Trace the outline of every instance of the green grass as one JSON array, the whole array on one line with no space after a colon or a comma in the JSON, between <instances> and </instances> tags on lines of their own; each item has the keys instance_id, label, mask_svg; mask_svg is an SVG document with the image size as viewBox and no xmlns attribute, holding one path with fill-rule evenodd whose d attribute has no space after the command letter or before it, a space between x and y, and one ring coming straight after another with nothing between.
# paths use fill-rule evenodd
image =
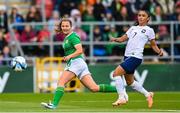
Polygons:
<instances>
[{"instance_id":1,"label":"green grass","mask_svg":"<svg viewBox=\"0 0 180 113\"><path fill-rule=\"evenodd\" d=\"M154 105L152 109L148 109L146 101L143 95L136 93L129 93L129 100L128 104L125 105L120 107L112 107L111 103L116 100L118 94L114 93L65 93L57 109L53 110L49 110L41 107L40 104L42 102L47 102L52 99L53 95L51 94L36 94L20 93L22 94L14 93L0 94L0 112L105 112L117 112L121 111L130 112L155 112L153 111L159 112L163 112L164 111L169 112L176 111L180 111L180 92L155 92L154 103Z\"/></svg>"}]
</instances>

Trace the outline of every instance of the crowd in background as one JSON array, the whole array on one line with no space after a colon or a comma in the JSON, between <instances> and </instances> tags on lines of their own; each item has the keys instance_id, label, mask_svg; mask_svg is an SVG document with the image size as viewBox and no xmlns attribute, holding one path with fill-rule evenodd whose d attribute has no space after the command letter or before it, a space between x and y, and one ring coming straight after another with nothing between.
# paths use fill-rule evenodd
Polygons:
<instances>
[{"instance_id":1,"label":"crowd in background","mask_svg":"<svg viewBox=\"0 0 180 113\"><path fill-rule=\"evenodd\" d=\"M86 25L81 25L82 22L111 22L118 21L123 22L132 21L136 21L137 18L136 15L139 9L144 9L149 11L151 15L151 21L159 22L166 21L180 21L180 0L45 0L45 10L46 20L49 24L45 26L36 25L38 26L32 26L28 25L22 26L14 26L13 29L16 38L20 43L33 42L49 42L50 33L53 29L55 23L59 21L60 18L65 17L69 17L72 21L74 23L73 30L80 36L82 41L89 41L90 26ZM26 13L22 15L21 10L17 5L13 5L8 11L6 6L2 5L0 7L0 64L2 63L1 59L10 57L12 56L10 47L9 46L11 42L12 38L10 33L8 29L8 25L15 23L22 23L26 22L30 23L41 22L43 21L41 9L42 0L33 0L31 5ZM117 37L126 32L129 26L125 25L124 26L116 25L99 25L94 26L93 33L93 40L97 42L100 41L108 41L110 37ZM103 46L98 45L94 47L94 56L115 55L119 55L119 49L124 49L124 45L117 46L112 44L110 44ZM152 26L156 33L156 38L160 41L170 41L170 27L167 25L159 25L157 26ZM46 55L41 53L46 53L48 49L40 45L37 47L24 47L25 52L29 51L29 55ZM180 24L176 24L174 27L174 34L175 38L174 41L180 41ZM59 35L54 36L54 41L62 41L64 37L62 34L57 34ZM180 54L180 49L177 45L175 48L175 54ZM169 49L168 51L169 45L166 50L168 55ZM39 52L33 52L37 50Z\"/></svg>"}]
</instances>

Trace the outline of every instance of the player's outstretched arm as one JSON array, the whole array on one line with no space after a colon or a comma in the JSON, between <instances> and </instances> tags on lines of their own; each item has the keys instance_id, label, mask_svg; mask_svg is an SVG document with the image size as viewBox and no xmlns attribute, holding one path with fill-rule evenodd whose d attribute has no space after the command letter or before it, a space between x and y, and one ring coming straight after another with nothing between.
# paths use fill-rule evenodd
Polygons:
<instances>
[{"instance_id":1,"label":"player's outstretched arm","mask_svg":"<svg viewBox=\"0 0 180 113\"><path fill-rule=\"evenodd\" d=\"M128 38L126 34L124 34L124 35L118 38L111 37L110 40L112 42L120 42L118 43L124 42L128 40Z\"/></svg>"},{"instance_id":2,"label":"player's outstretched arm","mask_svg":"<svg viewBox=\"0 0 180 113\"><path fill-rule=\"evenodd\" d=\"M159 48L156 43L155 39L154 39L150 41L151 46L154 51L160 56L163 56L163 51L160 49Z\"/></svg>"}]
</instances>

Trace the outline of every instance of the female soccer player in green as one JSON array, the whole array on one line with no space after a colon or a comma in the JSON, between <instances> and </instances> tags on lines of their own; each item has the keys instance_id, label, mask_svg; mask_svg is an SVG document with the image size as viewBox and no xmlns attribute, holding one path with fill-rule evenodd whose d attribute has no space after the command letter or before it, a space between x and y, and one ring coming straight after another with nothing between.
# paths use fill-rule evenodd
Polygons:
<instances>
[{"instance_id":1,"label":"female soccer player in green","mask_svg":"<svg viewBox=\"0 0 180 113\"><path fill-rule=\"evenodd\" d=\"M75 76L79 78L82 83L89 89L93 92L116 92L116 88L112 86L103 84L98 85L96 84L91 76L91 74L85 61L84 62L83 54L83 50L80 38L76 33L72 31L72 23L69 19L63 18L60 22L58 26L56 26L55 31L58 32L62 32L65 36L63 43L63 47L65 54L64 61L68 62L67 63L66 67L58 82L58 86L56 89L52 103L40 103L45 107L50 109L54 109L57 107L60 100L64 93L64 88L65 84L75 77Z\"/></svg>"}]
</instances>

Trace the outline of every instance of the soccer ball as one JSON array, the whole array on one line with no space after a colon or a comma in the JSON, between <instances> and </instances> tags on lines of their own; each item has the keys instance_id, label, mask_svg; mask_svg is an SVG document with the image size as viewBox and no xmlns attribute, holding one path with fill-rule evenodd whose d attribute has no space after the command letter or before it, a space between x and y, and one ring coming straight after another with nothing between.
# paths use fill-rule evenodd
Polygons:
<instances>
[{"instance_id":1,"label":"soccer ball","mask_svg":"<svg viewBox=\"0 0 180 113\"><path fill-rule=\"evenodd\" d=\"M18 56L14 57L11 61L11 68L15 71L22 71L26 69L27 68L27 64L25 58L21 56Z\"/></svg>"}]
</instances>

